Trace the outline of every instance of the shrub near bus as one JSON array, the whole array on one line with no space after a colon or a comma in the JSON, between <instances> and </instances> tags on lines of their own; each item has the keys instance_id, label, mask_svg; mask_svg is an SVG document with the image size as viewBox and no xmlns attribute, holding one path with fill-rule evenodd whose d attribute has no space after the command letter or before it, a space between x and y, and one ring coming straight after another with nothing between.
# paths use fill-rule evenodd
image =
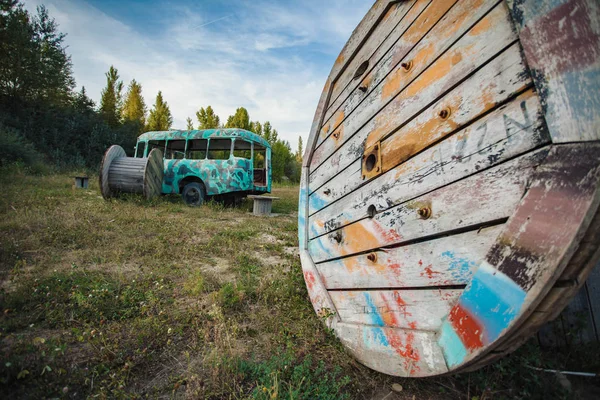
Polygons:
<instances>
[{"instance_id":1,"label":"shrub near bus","mask_svg":"<svg viewBox=\"0 0 600 400\"><path fill-rule=\"evenodd\" d=\"M208 196L218 196L223 199L237 201L249 194L269 193L271 189L271 149L269 143L263 138L249 131L240 129L211 129L184 131L178 130L147 132L138 137L135 153L135 157L147 157L151 149L158 148L164 152L164 176L162 186L162 194L181 194L185 203L194 206L202 204Z\"/></svg>"}]
</instances>

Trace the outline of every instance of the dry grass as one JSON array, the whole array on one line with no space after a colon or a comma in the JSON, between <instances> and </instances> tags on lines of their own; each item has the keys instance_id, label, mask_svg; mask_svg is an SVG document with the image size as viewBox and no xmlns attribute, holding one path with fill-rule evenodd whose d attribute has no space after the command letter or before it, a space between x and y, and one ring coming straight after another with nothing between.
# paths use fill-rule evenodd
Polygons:
<instances>
[{"instance_id":1,"label":"dry grass","mask_svg":"<svg viewBox=\"0 0 600 400\"><path fill-rule=\"evenodd\" d=\"M196 208L188 208L176 197L165 197L148 202L134 195L107 202L100 197L95 177L89 190L74 190L69 175L31 176L12 169L1 173L2 194L0 198L0 293L0 396L7 398L137 398L385 398L466 398L466 393L486 398L505 382L503 378L519 379L512 369L509 375L497 368L461 377L425 380L401 380L377 374L351 360L317 318L308 299L297 253L297 187L275 187L274 194L282 199L273 205L278 217L257 218L249 214L250 202L239 208L227 208L215 203ZM405 390L399 394L389 394L391 382L401 382Z\"/></svg>"}]
</instances>

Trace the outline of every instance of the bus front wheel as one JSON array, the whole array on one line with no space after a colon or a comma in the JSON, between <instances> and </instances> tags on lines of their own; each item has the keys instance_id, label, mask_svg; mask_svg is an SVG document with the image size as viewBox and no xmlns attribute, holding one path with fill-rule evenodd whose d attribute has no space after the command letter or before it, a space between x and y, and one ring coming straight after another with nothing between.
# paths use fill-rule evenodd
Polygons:
<instances>
[{"instance_id":1,"label":"bus front wheel","mask_svg":"<svg viewBox=\"0 0 600 400\"><path fill-rule=\"evenodd\" d=\"M205 190L202 184L196 182L192 182L185 185L182 192L182 196L183 200L187 205L192 206L198 206L202 205L205 199L206 195Z\"/></svg>"}]
</instances>

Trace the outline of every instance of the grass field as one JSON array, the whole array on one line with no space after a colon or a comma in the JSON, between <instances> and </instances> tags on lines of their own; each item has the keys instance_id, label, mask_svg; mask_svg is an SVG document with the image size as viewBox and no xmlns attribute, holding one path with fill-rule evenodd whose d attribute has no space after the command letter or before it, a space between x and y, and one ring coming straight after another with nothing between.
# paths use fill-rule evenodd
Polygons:
<instances>
[{"instance_id":1,"label":"grass field","mask_svg":"<svg viewBox=\"0 0 600 400\"><path fill-rule=\"evenodd\" d=\"M71 175L32 176L14 168L1 171L0 221L0 398L257 398L261 399L366 398L451 398L474 399L517 397L567 397L553 376L525 368L524 364L549 366L556 358L543 354L534 346L528 346L491 367L458 377L421 380L404 380L375 373L352 360L316 317L306 292L297 251L297 187L275 187L273 194L282 198L273 205L277 217L259 218L250 215L250 202L232 209L213 202L198 208L187 208L178 197L164 197L150 202L133 195L106 202L100 197L95 176L90 181L90 190L74 190ZM400 393L390 393L391 383L400 383L405 389Z\"/></svg>"}]
</instances>

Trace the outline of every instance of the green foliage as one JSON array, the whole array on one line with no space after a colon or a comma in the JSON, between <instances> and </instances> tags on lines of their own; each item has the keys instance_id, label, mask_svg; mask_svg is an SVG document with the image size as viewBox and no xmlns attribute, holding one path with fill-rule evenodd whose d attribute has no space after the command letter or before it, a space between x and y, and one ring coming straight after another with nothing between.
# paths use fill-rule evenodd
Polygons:
<instances>
[{"instance_id":1,"label":"green foliage","mask_svg":"<svg viewBox=\"0 0 600 400\"><path fill-rule=\"evenodd\" d=\"M26 165L33 165L37 163L41 163L43 159L42 155L36 151L32 143L31 143L24 138L20 132L14 129L6 127L0 124L0 166L6 166L15 163L22 163Z\"/></svg>"},{"instance_id":2,"label":"green foliage","mask_svg":"<svg viewBox=\"0 0 600 400\"><path fill-rule=\"evenodd\" d=\"M120 125L121 118L122 94L123 82L119 80L118 70L111 65L109 71L105 74L107 82L106 86L102 91L100 105L100 113L110 128L114 128Z\"/></svg>"},{"instance_id":3,"label":"green foliage","mask_svg":"<svg viewBox=\"0 0 600 400\"><path fill-rule=\"evenodd\" d=\"M212 107L210 105L205 108L200 108L200 110L196 112L196 116L199 124L198 129L215 129L220 127L220 119L215 113Z\"/></svg>"},{"instance_id":4,"label":"green foliage","mask_svg":"<svg viewBox=\"0 0 600 400\"><path fill-rule=\"evenodd\" d=\"M154 106L149 115L147 129L149 131L161 131L170 130L173 120L168 104L164 101L161 90L159 91L156 98Z\"/></svg>"},{"instance_id":5,"label":"green foliage","mask_svg":"<svg viewBox=\"0 0 600 400\"><path fill-rule=\"evenodd\" d=\"M250 119L248 111L243 107L238 107L234 115L229 116L225 125L225 128L235 128L248 130L252 130L252 125Z\"/></svg>"},{"instance_id":6,"label":"green foliage","mask_svg":"<svg viewBox=\"0 0 600 400\"><path fill-rule=\"evenodd\" d=\"M187 117L186 122L186 128L189 132L189 130L193 130L194 128L192 119L189 117Z\"/></svg>"},{"instance_id":7,"label":"green foliage","mask_svg":"<svg viewBox=\"0 0 600 400\"><path fill-rule=\"evenodd\" d=\"M298 150L297 148L296 158L299 163L301 163L303 158L303 150L304 152L303 145L303 141L302 136L299 136L298 143Z\"/></svg>"},{"instance_id":8,"label":"green foliage","mask_svg":"<svg viewBox=\"0 0 600 400\"><path fill-rule=\"evenodd\" d=\"M273 399L278 398L301 399L348 399L349 395L343 391L350 385L350 378L342 375L341 369L337 367L328 369L323 361L315 363L310 355L301 360L296 359L292 351L288 349L284 351L280 350L278 354L265 361L259 362L241 359L237 360L235 367L236 372L242 375L245 381L253 386L252 399Z\"/></svg>"},{"instance_id":9,"label":"green foliage","mask_svg":"<svg viewBox=\"0 0 600 400\"><path fill-rule=\"evenodd\" d=\"M57 32L57 25L54 20L49 17L47 10L44 6L37 7L37 15L32 16L23 8L22 4L12 1L3 1L0 17L0 72L0 97L11 100L22 99L29 101L49 101L59 105L68 103L71 91L75 84L72 75L72 66L70 57L66 53L64 43L65 34Z\"/></svg>"},{"instance_id":10,"label":"green foliage","mask_svg":"<svg viewBox=\"0 0 600 400\"><path fill-rule=\"evenodd\" d=\"M142 133L145 126L146 112L146 107L145 102L142 96L142 86L135 79L131 81L126 94L122 110L122 117L123 121L137 123L139 127L139 131L137 136Z\"/></svg>"}]
</instances>

